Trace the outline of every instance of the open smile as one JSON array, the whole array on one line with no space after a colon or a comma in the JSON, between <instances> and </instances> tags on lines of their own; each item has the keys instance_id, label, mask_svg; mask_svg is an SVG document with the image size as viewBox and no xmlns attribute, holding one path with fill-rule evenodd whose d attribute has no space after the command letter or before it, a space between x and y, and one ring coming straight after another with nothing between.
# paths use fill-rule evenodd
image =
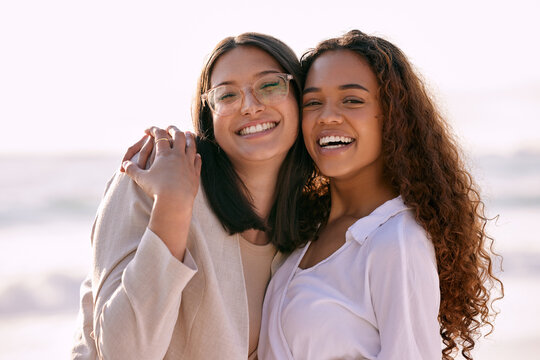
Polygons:
<instances>
[{"instance_id":1,"label":"open smile","mask_svg":"<svg viewBox=\"0 0 540 360\"><path fill-rule=\"evenodd\" d=\"M324 136L320 138L319 138L317 142L320 147L324 149L335 149L348 146L355 141L355 139L347 136Z\"/></svg>"},{"instance_id":2,"label":"open smile","mask_svg":"<svg viewBox=\"0 0 540 360\"><path fill-rule=\"evenodd\" d=\"M247 126L237 131L237 134L243 136L252 135L261 133L266 132L274 128L278 125L278 122L263 122L265 123L260 123L255 125Z\"/></svg>"}]
</instances>

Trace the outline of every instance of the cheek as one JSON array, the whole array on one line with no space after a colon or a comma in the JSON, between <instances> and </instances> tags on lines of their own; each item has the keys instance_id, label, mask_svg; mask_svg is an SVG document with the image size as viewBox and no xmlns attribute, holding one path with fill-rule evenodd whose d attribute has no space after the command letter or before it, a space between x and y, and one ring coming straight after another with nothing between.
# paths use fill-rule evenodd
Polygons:
<instances>
[{"instance_id":1,"label":"cheek","mask_svg":"<svg viewBox=\"0 0 540 360\"><path fill-rule=\"evenodd\" d=\"M283 123L285 131L285 136L291 137L293 144L299 134L300 128L300 115L297 103L294 97L292 100L290 99L284 104L280 111L283 117Z\"/></svg>"},{"instance_id":2,"label":"cheek","mask_svg":"<svg viewBox=\"0 0 540 360\"><path fill-rule=\"evenodd\" d=\"M223 141L226 133L226 126L227 122L222 118L218 116L219 117L214 117L213 122L213 127L215 139L218 144L218 145L222 146Z\"/></svg>"},{"instance_id":3,"label":"cheek","mask_svg":"<svg viewBox=\"0 0 540 360\"><path fill-rule=\"evenodd\" d=\"M295 98L293 97L289 97L287 101L287 103L285 103L286 108L285 109L285 113L288 118L290 125L298 130L299 124L299 117L300 115L298 105Z\"/></svg>"},{"instance_id":4,"label":"cheek","mask_svg":"<svg viewBox=\"0 0 540 360\"><path fill-rule=\"evenodd\" d=\"M301 126L302 124L302 130L304 138L306 144L307 146L309 142L308 140L311 134L311 133L313 126L313 115L308 112L304 112L302 117L302 121Z\"/></svg>"},{"instance_id":5,"label":"cheek","mask_svg":"<svg viewBox=\"0 0 540 360\"><path fill-rule=\"evenodd\" d=\"M370 130L368 137L370 138L370 146L375 154L379 157L382 151L382 128L379 123L375 123Z\"/></svg>"},{"instance_id":6,"label":"cheek","mask_svg":"<svg viewBox=\"0 0 540 360\"><path fill-rule=\"evenodd\" d=\"M298 132L300 124L299 123L300 119L299 118L299 113L297 108L292 106L286 114L287 118L287 125L291 130L294 129L296 134Z\"/></svg>"}]
</instances>

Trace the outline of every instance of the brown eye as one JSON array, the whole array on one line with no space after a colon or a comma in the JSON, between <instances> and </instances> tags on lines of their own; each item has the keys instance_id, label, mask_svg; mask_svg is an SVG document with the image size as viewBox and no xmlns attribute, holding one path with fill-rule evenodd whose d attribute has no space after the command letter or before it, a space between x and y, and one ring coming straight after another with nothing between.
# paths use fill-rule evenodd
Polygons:
<instances>
[{"instance_id":1,"label":"brown eye","mask_svg":"<svg viewBox=\"0 0 540 360\"><path fill-rule=\"evenodd\" d=\"M348 104L364 104L365 102L364 100L356 98L348 98L344 100L343 103Z\"/></svg>"},{"instance_id":2,"label":"brown eye","mask_svg":"<svg viewBox=\"0 0 540 360\"><path fill-rule=\"evenodd\" d=\"M321 102L320 102L316 100L312 100L305 102L303 105L304 108L312 107L316 106L321 105Z\"/></svg>"}]
</instances>

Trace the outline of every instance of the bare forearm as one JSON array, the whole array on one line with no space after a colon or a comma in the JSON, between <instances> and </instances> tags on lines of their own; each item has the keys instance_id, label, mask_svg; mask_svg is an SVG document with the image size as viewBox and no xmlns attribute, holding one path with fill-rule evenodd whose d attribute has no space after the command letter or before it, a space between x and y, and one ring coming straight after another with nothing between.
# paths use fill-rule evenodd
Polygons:
<instances>
[{"instance_id":1,"label":"bare forearm","mask_svg":"<svg viewBox=\"0 0 540 360\"><path fill-rule=\"evenodd\" d=\"M173 256L182 261L184 257L189 229L192 213L192 204L183 204L171 198L156 196L154 202L148 228L161 238Z\"/></svg>"}]
</instances>

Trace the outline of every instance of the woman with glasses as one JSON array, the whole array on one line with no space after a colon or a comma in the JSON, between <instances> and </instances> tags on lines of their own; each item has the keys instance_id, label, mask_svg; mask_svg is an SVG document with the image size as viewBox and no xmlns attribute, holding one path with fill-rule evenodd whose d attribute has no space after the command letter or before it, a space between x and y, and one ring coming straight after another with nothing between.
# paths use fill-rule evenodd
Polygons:
<instances>
[{"instance_id":1,"label":"woman with glasses","mask_svg":"<svg viewBox=\"0 0 540 360\"><path fill-rule=\"evenodd\" d=\"M81 323L72 359L244 359L256 357L263 297L273 266L279 264L279 254L290 252L313 232L314 226L300 224L298 208L302 197L302 188L313 169L299 133L299 104L303 80L299 63L292 50L277 39L262 34L247 33L233 38L227 38L217 45L204 67L199 80L194 115L195 136L171 126L167 130L152 128L148 130L150 145L145 147L137 160L123 162L123 171L116 174L109 184L93 228L93 271L81 288ZM156 148L153 162L145 167L149 147Z\"/></svg>"},{"instance_id":2,"label":"woman with glasses","mask_svg":"<svg viewBox=\"0 0 540 360\"><path fill-rule=\"evenodd\" d=\"M492 327L491 289L495 284L503 286L492 272L492 239L484 232L487 221L479 195L461 160L458 148L441 116L403 53L390 42L355 30L341 37L324 41L301 59L306 78L303 94L302 130L305 144L325 182L320 182L327 195L321 196L321 206L312 208L315 215L330 204L328 213L312 242L292 253L271 279L265 298L259 348L259 360L311 359L386 359L419 360L451 359L459 351L469 360L482 326Z\"/></svg>"}]
</instances>

